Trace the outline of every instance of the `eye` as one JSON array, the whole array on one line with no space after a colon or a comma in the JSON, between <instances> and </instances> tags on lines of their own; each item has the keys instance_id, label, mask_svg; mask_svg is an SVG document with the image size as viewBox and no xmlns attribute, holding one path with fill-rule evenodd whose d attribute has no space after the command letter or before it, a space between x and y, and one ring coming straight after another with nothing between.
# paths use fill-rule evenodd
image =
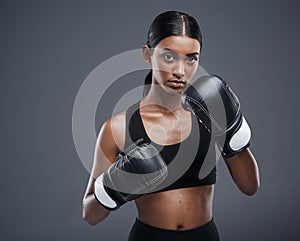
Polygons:
<instances>
[{"instance_id":1,"label":"eye","mask_svg":"<svg viewBox=\"0 0 300 241\"><path fill-rule=\"evenodd\" d=\"M193 56L188 57L186 58L186 62L189 64L193 64L197 61L197 57Z\"/></svg>"},{"instance_id":2,"label":"eye","mask_svg":"<svg viewBox=\"0 0 300 241\"><path fill-rule=\"evenodd\" d=\"M168 53L169 54L164 54L163 57L164 61L167 62L171 62L175 60L174 56L172 54Z\"/></svg>"}]
</instances>

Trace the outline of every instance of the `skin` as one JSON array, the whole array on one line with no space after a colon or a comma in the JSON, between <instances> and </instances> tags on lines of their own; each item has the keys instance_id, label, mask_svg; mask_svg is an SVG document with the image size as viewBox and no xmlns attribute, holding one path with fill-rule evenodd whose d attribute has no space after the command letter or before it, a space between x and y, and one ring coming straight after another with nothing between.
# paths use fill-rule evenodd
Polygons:
<instances>
[{"instance_id":1,"label":"skin","mask_svg":"<svg viewBox=\"0 0 300 241\"><path fill-rule=\"evenodd\" d=\"M181 107L180 98L182 92L187 83L191 80L197 69L200 55L200 44L197 40L184 36L171 36L162 40L151 50L145 45L142 50L146 62L151 64L153 73L151 89L148 94L140 103L140 112L145 130L152 141L162 145L169 145L180 142L187 138L191 132L191 113L186 111ZM152 226L172 230L183 230L198 227L212 220L212 207L214 191L214 185L204 186L178 189L151 194L146 194L135 200L139 220ZM113 163L118 153L123 150L125 141L125 111L106 121L99 134L95 148L94 163L91 174L83 200L83 218L90 224L94 225L105 219L110 213L95 200L93 192L95 179ZM235 183L242 193L249 195L254 195L259 186L259 174L256 161L249 148L229 158L223 158ZM177 82L170 82L176 80Z\"/></svg>"}]
</instances>

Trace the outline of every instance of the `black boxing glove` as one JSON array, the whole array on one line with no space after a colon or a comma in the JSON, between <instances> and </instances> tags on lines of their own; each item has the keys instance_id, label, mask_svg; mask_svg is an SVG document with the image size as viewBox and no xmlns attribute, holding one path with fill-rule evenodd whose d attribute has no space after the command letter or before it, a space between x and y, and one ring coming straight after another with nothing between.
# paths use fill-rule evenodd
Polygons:
<instances>
[{"instance_id":1,"label":"black boxing glove","mask_svg":"<svg viewBox=\"0 0 300 241\"><path fill-rule=\"evenodd\" d=\"M192 111L198 119L206 128L209 131L214 135L216 141L222 149L222 154L226 157L230 157L238 153L247 148L250 144L251 130L240 109L240 103L237 97L228 85L227 82L218 76L214 75L210 75L208 76L203 76L196 80L186 88L183 92L181 100L182 105L185 110Z\"/></svg>"},{"instance_id":2,"label":"black boxing glove","mask_svg":"<svg viewBox=\"0 0 300 241\"><path fill-rule=\"evenodd\" d=\"M156 187L164 181L167 176L167 165L155 147L148 143L138 144L134 143L125 151L120 153L113 164L103 173L96 179L94 186L94 195L97 201L107 209L111 211L117 209L125 203L135 199L146 193L154 191Z\"/></svg>"}]
</instances>

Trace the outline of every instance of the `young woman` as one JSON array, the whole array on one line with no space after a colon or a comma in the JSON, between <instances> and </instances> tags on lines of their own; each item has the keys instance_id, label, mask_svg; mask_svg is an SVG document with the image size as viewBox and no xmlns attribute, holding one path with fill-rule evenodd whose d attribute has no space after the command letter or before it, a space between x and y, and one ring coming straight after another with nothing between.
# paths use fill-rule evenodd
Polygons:
<instances>
[{"instance_id":1,"label":"young woman","mask_svg":"<svg viewBox=\"0 0 300 241\"><path fill-rule=\"evenodd\" d=\"M195 19L184 12L168 11L157 16L152 23L149 30L147 43L143 48L143 54L146 62L151 65L151 70L145 79L144 98L125 111L107 120L102 127L96 143L94 164L83 201L83 218L89 223L94 225L105 219L111 211L116 209L127 201L134 200L138 214L127 241L166 240L170 241L183 240L219 240L219 235L213 217L212 208L214 189L214 185L216 181L216 169L214 164L204 177L199 178L199 173L205 161L215 164L216 152L208 147L212 141L219 145L224 159L235 183L242 192L248 195L253 195L259 187L259 176L256 162L249 149L250 129L240 111L238 100L225 81L216 76L205 77L198 86L191 88L189 84L198 67L200 54L202 46L202 37L200 29ZM217 94L223 101L227 120L231 117L229 125L213 132L213 126L217 117L206 115L207 107L205 103L215 99ZM128 182L126 178L119 173L118 169L126 172L151 173L155 176L141 178ZM218 88L211 92L207 99L202 98L211 90L201 83L213 83ZM181 146L193 147L184 151L184 155L180 155ZM171 168L171 164L179 158L179 163ZM142 140L133 147L128 147L134 142ZM142 192L136 193L137 188L143 188ZM172 182L167 177L175 177ZM189 163L188 168L183 164Z\"/></svg>"}]
</instances>

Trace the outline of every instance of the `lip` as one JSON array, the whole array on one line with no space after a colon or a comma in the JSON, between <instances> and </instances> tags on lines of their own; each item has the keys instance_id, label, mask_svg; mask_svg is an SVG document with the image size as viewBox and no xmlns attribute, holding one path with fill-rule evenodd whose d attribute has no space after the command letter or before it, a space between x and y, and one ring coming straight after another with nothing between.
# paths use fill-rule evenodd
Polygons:
<instances>
[{"instance_id":1,"label":"lip","mask_svg":"<svg viewBox=\"0 0 300 241\"><path fill-rule=\"evenodd\" d=\"M186 83L186 81L181 79L176 79L172 80L168 80L169 85L173 87L174 88L181 88L185 87Z\"/></svg>"}]
</instances>

